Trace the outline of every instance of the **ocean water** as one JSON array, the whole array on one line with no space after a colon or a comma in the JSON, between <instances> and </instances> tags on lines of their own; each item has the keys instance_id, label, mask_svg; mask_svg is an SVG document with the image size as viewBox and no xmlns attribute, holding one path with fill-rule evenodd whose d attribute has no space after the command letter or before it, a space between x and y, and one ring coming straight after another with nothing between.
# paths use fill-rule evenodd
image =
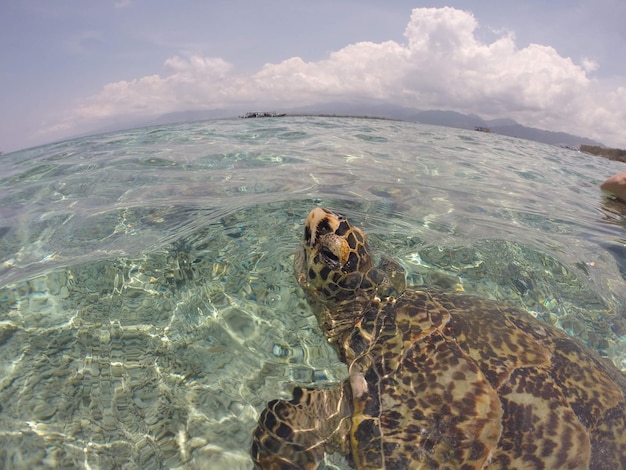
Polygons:
<instances>
[{"instance_id":1,"label":"ocean water","mask_svg":"<svg viewBox=\"0 0 626 470\"><path fill-rule=\"evenodd\" d=\"M406 268L409 286L461 290L514 304L574 335L626 370L626 207L600 193L598 186L605 178L624 169L624 165L566 149L490 134L394 121L350 118L287 117L281 118L214 121L155 127L76 139L0 156L0 467L5 468L229 468L251 468L248 452L257 416L269 399L289 397L294 384L320 386L343 380L346 371L324 339L292 275L293 252L301 237L303 220L311 208L320 204L344 214L367 232L372 250L392 256Z\"/></svg>"}]
</instances>

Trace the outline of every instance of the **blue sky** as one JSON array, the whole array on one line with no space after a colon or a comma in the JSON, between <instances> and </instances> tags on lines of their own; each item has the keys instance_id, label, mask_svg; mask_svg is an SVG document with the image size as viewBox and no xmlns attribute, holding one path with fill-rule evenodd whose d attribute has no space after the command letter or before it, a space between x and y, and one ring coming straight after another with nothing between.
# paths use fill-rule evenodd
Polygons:
<instances>
[{"instance_id":1,"label":"blue sky","mask_svg":"<svg viewBox=\"0 0 626 470\"><path fill-rule=\"evenodd\" d=\"M572 0L430 1L319 0L315 2L292 0L224 0L171 2L166 0L4 0L0 8L0 151L10 151L118 125L131 126L174 111L221 108L241 111L337 101L388 102L423 109L446 109L476 113L486 118L510 117L523 124L587 136L613 146L626 147L626 28L626 3L622 0Z\"/></svg>"}]
</instances>

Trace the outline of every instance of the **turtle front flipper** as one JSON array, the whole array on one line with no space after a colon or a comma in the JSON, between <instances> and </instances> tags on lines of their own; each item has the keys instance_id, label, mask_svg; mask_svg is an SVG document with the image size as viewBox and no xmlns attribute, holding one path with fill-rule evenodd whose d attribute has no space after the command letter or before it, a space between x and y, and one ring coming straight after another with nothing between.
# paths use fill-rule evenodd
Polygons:
<instances>
[{"instance_id":1,"label":"turtle front flipper","mask_svg":"<svg viewBox=\"0 0 626 470\"><path fill-rule=\"evenodd\" d=\"M275 400L270 402L260 415L258 425L253 434L252 457L256 468L281 470L302 469L315 469L326 453L338 452L348 454L348 443L347 438L350 427L351 407L350 400L346 399L346 385L337 388L316 390L295 387L292 400Z\"/></svg>"}]
</instances>

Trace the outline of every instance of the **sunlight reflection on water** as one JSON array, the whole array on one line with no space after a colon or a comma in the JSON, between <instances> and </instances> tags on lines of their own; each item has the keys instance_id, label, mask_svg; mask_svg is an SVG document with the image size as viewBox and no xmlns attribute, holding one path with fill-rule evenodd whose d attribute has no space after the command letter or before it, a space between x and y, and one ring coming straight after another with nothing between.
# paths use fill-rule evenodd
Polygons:
<instances>
[{"instance_id":1,"label":"sunlight reflection on water","mask_svg":"<svg viewBox=\"0 0 626 470\"><path fill-rule=\"evenodd\" d=\"M578 337L626 369L626 244L624 212L598 192L597 184L620 168L615 163L564 149L488 134L390 121L305 117L270 120L230 120L159 127L84 138L2 156L0 251L0 404L0 439L5 467L104 468L127 465L143 468L175 467L249 468L248 449L258 412L269 399L288 396L293 384L321 384L341 381L346 371L320 333L292 276L292 253L300 237L303 219L314 204L329 206L352 218L369 234L372 247L399 260L407 270L409 285L458 289L513 303Z\"/></svg>"}]
</instances>

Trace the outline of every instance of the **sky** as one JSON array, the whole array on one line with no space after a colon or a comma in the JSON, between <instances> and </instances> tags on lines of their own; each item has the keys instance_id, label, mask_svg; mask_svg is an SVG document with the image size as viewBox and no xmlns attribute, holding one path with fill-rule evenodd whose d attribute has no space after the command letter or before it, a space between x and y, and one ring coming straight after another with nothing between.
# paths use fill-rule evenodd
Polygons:
<instances>
[{"instance_id":1,"label":"sky","mask_svg":"<svg viewBox=\"0 0 626 470\"><path fill-rule=\"evenodd\" d=\"M626 147L626 0L451 0L446 2L410 0L178 0L2 0L0 11L0 152L8 152L113 127L131 127L177 111L227 109L242 113L335 102L390 103L422 110L441 109L477 114L486 119L511 118L525 125L589 137L612 147Z\"/></svg>"}]
</instances>

